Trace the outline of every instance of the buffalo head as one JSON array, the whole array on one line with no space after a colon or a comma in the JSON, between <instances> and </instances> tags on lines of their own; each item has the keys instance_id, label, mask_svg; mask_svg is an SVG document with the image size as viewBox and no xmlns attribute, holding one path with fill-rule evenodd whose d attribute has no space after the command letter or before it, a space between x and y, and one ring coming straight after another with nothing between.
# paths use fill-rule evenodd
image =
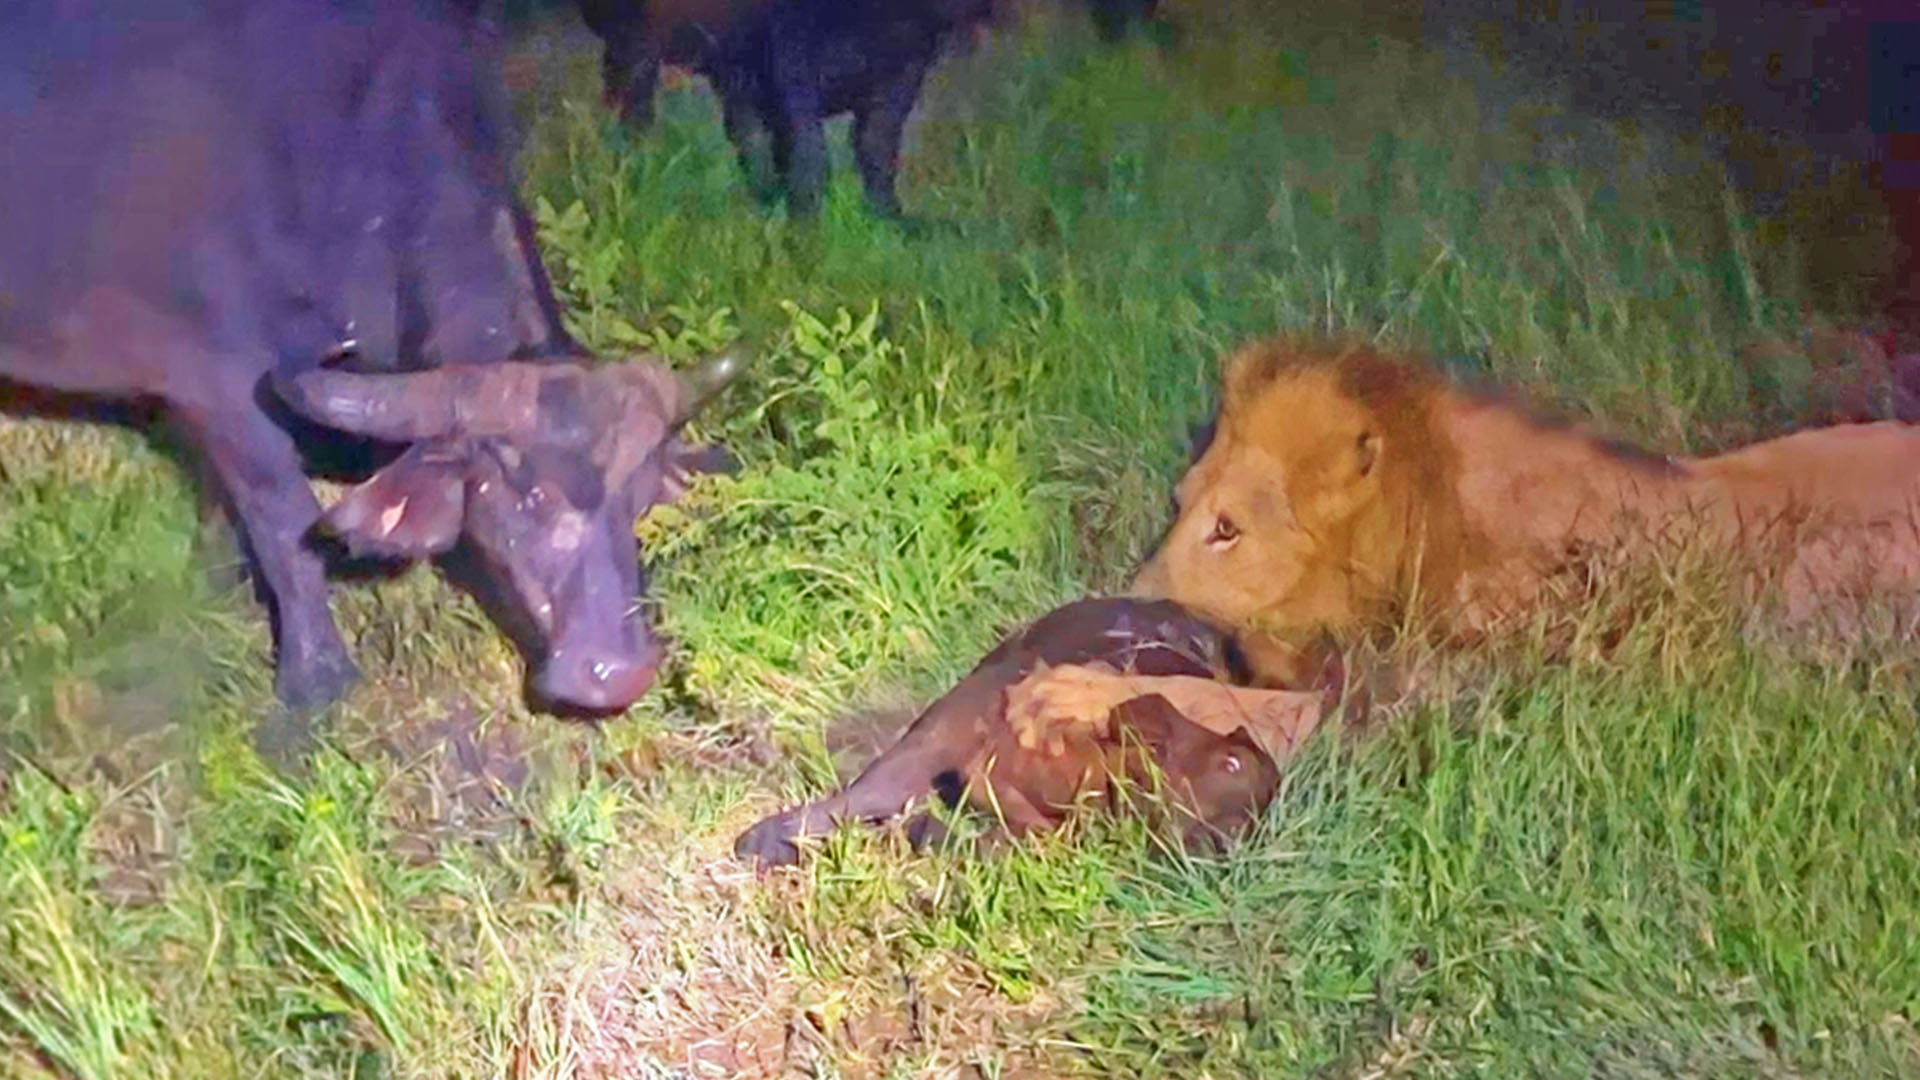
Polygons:
<instances>
[{"instance_id":1,"label":"buffalo head","mask_svg":"<svg viewBox=\"0 0 1920 1080\"><path fill-rule=\"evenodd\" d=\"M507 363L446 367L414 373L370 374L321 369L274 379L275 392L295 411L332 429L410 445L397 459L351 490L323 516L322 524L354 554L413 559L445 553L462 540L483 571L491 601L503 602L530 656L532 697L545 706L596 713L623 710L651 686L661 652L638 608L641 571L633 524L649 507L680 495L690 470L713 467L714 450L681 443L677 432L696 410L737 375L741 362L729 354L695 372L681 373L651 360L607 365Z\"/></svg>"}]
</instances>

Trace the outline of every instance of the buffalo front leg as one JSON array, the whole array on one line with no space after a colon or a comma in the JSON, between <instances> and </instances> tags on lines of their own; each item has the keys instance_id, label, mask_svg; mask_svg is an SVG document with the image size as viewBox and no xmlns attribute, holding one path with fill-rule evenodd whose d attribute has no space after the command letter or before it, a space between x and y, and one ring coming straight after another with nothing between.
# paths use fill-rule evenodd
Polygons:
<instances>
[{"instance_id":1,"label":"buffalo front leg","mask_svg":"<svg viewBox=\"0 0 1920 1080\"><path fill-rule=\"evenodd\" d=\"M926 70L926 64L910 64L900 73L880 86L856 112L854 119L854 149L866 197L873 209L882 216L896 220L902 217L897 195L897 177L899 158L905 124L917 100Z\"/></svg>"},{"instance_id":2,"label":"buffalo front leg","mask_svg":"<svg viewBox=\"0 0 1920 1080\"><path fill-rule=\"evenodd\" d=\"M176 403L176 412L217 482L268 593L276 650L276 694L286 706L298 710L317 708L336 700L356 679L358 674L330 613L323 560L304 541L321 510L303 473L295 444L252 400L250 394L235 393L217 401L206 397L192 403Z\"/></svg>"}]
</instances>

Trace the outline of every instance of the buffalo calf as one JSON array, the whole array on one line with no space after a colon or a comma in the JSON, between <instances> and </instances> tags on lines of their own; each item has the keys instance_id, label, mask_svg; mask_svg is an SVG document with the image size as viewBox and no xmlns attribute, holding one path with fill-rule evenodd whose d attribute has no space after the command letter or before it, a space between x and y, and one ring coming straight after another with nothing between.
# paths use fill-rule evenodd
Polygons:
<instances>
[{"instance_id":1,"label":"buffalo calf","mask_svg":"<svg viewBox=\"0 0 1920 1080\"><path fill-rule=\"evenodd\" d=\"M1250 825L1271 799L1279 783L1277 765L1244 728L1223 736L1191 722L1159 695L1136 698L1117 707L1104 730L1077 727L1041 741L1023 740L1007 717L1007 691L1041 666L1103 662L1132 673L1226 679L1232 672L1229 643L1219 633L1173 604L1125 599L1094 599L1065 605L1004 640L955 687L925 710L899 739L842 792L764 819L736 839L735 855L769 865L793 863L800 857L799 840L829 833L842 821L881 821L933 796L997 815L1011 834L1057 825L1080 801L1112 799L1118 786L1163 784L1158 810L1176 815L1187 842L1222 839ZM914 822L915 835L925 837L932 822L925 817Z\"/></svg>"}]
</instances>

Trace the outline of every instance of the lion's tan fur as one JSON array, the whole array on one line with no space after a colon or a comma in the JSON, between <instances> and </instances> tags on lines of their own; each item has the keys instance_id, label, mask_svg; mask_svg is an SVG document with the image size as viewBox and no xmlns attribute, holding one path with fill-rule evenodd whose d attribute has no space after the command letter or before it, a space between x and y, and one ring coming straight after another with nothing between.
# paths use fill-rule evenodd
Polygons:
<instances>
[{"instance_id":1,"label":"lion's tan fur","mask_svg":"<svg viewBox=\"0 0 1920 1080\"><path fill-rule=\"evenodd\" d=\"M1176 600L1239 629L1264 680L1284 683L1294 648L1320 632L1339 635L1415 616L1451 633L1475 632L1544 600L1556 576L1589 551L1648 553L1665 543L1706 542L1774 585L1789 614L1808 615L1838 596L1920 588L1920 427L1886 422L1808 431L1703 459L1668 459L1611 446L1576 428L1546 424L1508 403L1462 393L1427 365L1350 344L1276 339L1246 347L1227 359L1218 432L1178 486L1179 517L1136 581L1135 591Z\"/></svg>"}]
</instances>

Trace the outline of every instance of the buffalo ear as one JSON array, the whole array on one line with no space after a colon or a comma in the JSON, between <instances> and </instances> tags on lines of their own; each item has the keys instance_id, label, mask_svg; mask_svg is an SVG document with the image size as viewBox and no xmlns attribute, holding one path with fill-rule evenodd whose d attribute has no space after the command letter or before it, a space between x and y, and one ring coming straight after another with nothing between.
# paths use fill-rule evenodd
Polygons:
<instances>
[{"instance_id":1,"label":"buffalo ear","mask_svg":"<svg viewBox=\"0 0 1920 1080\"><path fill-rule=\"evenodd\" d=\"M460 537L464 521L465 483L468 461L466 454L449 452L448 448L417 445L365 481L351 488L321 519L325 528L343 541L354 556L413 559L425 558L448 551Z\"/></svg>"},{"instance_id":2,"label":"buffalo ear","mask_svg":"<svg viewBox=\"0 0 1920 1080\"><path fill-rule=\"evenodd\" d=\"M694 475L700 473L732 475L740 470L740 463L726 448L716 445L685 444L676 439L669 441L663 452L662 502L672 502L682 497L691 485Z\"/></svg>"}]
</instances>

